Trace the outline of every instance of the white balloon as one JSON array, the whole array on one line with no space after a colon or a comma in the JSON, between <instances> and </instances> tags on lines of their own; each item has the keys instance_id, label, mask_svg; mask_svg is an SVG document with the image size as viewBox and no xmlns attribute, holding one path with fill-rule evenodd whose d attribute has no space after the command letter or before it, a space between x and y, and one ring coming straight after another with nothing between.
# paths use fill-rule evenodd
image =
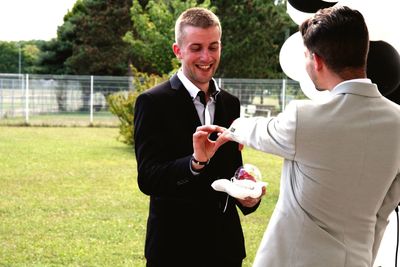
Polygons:
<instances>
[{"instance_id":1,"label":"white balloon","mask_svg":"<svg viewBox=\"0 0 400 267\"><path fill-rule=\"evenodd\" d=\"M325 102L332 98L328 91L318 91L315 87L305 68L305 54L304 56L305 49L302 37L300 32L296 32L287 39L281 48L279 58L281 67L285 74L292 79L300 82L301 89L306 96L312 100L319 102Z\"/></svg>"},{"instance_id":2,"label":"white balloon","mask_svg":"<svg viewBox=\"0 0 400 267\"><path fill-rule=\"evenodd\" d=\"M288 38L282 46L280 51L279 58L281 67L287 76L294 80L299 81L304 76L305 72L305 59L304 52L305 50L302 38L300 32L296 32Z\"/></svg>"},{"instance_id":3,"label":"white balloon","mask_svg":"<svg viewBox=\"0 0 400 267\"><path fill-rule=\"evenodd\" d=\"M310 13L302 12L296 9L287 1L287 12L288 14L294 22L298 25L302 24L302 22L311 17L315 14L314 13Z\"/></svg>"}]
</instances>

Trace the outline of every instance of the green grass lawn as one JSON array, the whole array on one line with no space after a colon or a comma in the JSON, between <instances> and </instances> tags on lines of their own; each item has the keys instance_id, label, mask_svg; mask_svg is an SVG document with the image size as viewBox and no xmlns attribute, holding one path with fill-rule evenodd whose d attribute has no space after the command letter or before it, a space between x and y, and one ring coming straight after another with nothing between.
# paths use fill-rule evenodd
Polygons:
<instances>
[{"instance_id":1,"label":"green grass lawn","mask_svg":"<svg viewBox=\"0 0 400 267\"><path fill-rule=\"evenodd\" d=\"M64 127L65 126L75 127L88 126L115 127L119 126L119 121L116 116L107 111L97 111L93 113L93 120L91 124L90 118L90 114L89 110L84 112L64 112L36 114L29 114L28 123L26 123L25 119L25 115L22 113L17 116L6 116L0 119L0 126L19 126L23 125L36 126Z\"/></svg>"},{"instance_id":2,"label":"green grass lawn","mask_svg":"<svg viewBox=\"0 0 400 267\"><path fill-rule=\"evenodd\" d=\"M118 128L14 127L0 127L0 266L145 266L143 251L148 204L148 198L138 190L136 179L136 164L132 148L117 141ZM259 167L263 173L264 181L269 183L268 194L256 212L245 217L241 216L244 230L248 255L243 265L250 267L276 201L278 192L281 160L275 157L246 148L243 153L245 163L250 163Z\"/></svg>"}]
</instances>

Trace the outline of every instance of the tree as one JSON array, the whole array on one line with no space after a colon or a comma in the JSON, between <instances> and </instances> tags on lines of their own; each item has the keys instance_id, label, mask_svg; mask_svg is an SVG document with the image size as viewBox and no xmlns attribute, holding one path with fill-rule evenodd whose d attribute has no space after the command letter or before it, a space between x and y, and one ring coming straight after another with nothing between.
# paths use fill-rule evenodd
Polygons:
<instances>
[{"instance_id":1,"label":"tree","mask_svg":"<svg viewBox=\"0 0 400 267\"><path fill-rule=\"evenodd\" d=\"M57 39L53 39L41 45L40 50L41 50L38 61L38 73L45 74L54 74L58 75L65 74L69 74L64 64L66 60L72 53L72 46L68 45L68 43L61 41Z\"/></svg>"},{"instance_id":2,"label":"tree","mask_svg":"<svg viewBox=\"0 0 400 267\"><path fill-rule=\"evenodd\" d=\"M175 22L180 13L190 7L199 6L210 8L210 1L206 0L199 4L194 0L183 1L179 0L162 1L158 0L151 0L146 3L143 1L134 0L132 5L131 12L132 29L125 35L124 39L130 46L130 53L133 65L141 72L151 73L160 75L168 73L175 69L178 63L172 50L172 45L174 42L174 30Z\"/></svg>"},{"instance_id":3,"label":"tree","mask_svg":"<svg viewBox=\"0 0 400 267\"><path fill-rule=\"evenodd\" d=\"M0 44L0 73L18 73L19 67L19 50L18 43L12 42L5 42L1 41Z\"/></svg>"},{"instance_id":4,"label":"tree","mask_svg":"<svg viewBox=\"0 0 400 267\"><path fill-rule=\"evenodd\" d=\"M286 38L292 33L297 31L297 27L286 13L285 0L189 0L185 1L179 0L78 0L71 11L66 14L63 25L59 27L57 38L38 47L41 51L39 58L40 69L36 69L37 73L64 74L127 75L130 63L140 72L160 75L169 73L178 67L179 63L172 51L171 47L174 41L174 22L181 12L190 7L201 6L212 9L219 17L222 24L222 54L220 66L215 76L229 78L280 78L284 75L279 65L279 51Z\"/></svg>"},{"instance_id":5,"label":"tree","mask_svg":"<svg viewBox=\"0 0 400 267\"><path fill-rule=\"evenodd\" d=\"M279 51L286 38L296 30L296 26L286 13L286 6L283 1L247 0L221 0L205 1L199 4L202 1L185 1L175 0L165 1L149 0L147 4L142 1L134 0L131 11L132 30L127 33L124 38L131 46L130 52L133 64L139 71L158 74L168 73L175 68L178 64L172 51L171 46L174 41L174 23L179 14L187 8L200 5L212 9L219 16L222 26L222 54L220 66L216 76L221 77L254 78L279 78L283 75L279 62Z\"/></svg>"},{"instance_id":6,"label":"tree","mask_svg":"<svg viewBox=\"0 0 400 267\"><path fill-rule=\"evenodd\" d=\"M237 78L281 78L283 74L279 62L279 52L282 45L290 33L297 30L296 26L286 13L286 5L270 0L215 0L211 2L217 7L217 14L220 18L223 30L222 39L222 53L220 66L217 75L218 77Z\"/></svg>"},{"instance_id":7,"label":"tree","mask_svg":"<svg viewBox=\"0 0 400 267\"><path fill-rule=\"evenodd\" d=\"M41 43L41 41L31 41L33 42L28 42L23 45L22 49L22 53L24 61L23 70L24 73L37 73L38 69L37 62L39 57L40 51L39 47Z\"/></svg>"},{"instance_id":8,"label":"tree","mask_svg":"<svg viewBox=\"0 0 400 267\"><path fill-rule=\"evenodd\" d=\"M64 21L63 25L59 26L57 32L57 38L45 43L40 47L41 51L38 63L39 67L39 72L45 74L74 74L74 71L65 64L68 58L72 56L74 43L77 38L77 31L80 29L76 27L77 22L81 20L84 15L86 8L82 0L77 0L72 9L64 17Z\"/></svg>"},{"instance_id":9,"label":"tree","mask_svg":"<svg viewBox=\"0 0 400 267\"><path fill-rule=\"evenodd\" d=\"M130 17L130 12L131 0L78 0L72 9L65 15L63 25L58 28L57 34L57 38L43 45L40 59L41 73L61 74L92 75L127 75L129 71L128 45L121 39L131 26Z\"/></svg>"},{"instance_id":10,"label":"tree","mask_svg":"<svg viewBox=\"0 0 400 267\"><path fill-rule=\"evenodd\" d=\"M37 62L39 55L40 51L40 47L44 41L33 40L31 41L7 42L0 42L0 73L37 73Z\"/></svg>"},{"instance_id":11,"label":"tree","mask_svg":"<svg viewBox=\"0 0 400 267\"><path fill-rule=\"evenodd\" d=\"M71 18L71 22L74 26L74 39L70 39L72 43L72 54L66 61L66 67L75 74L115 75L128 75L129 63L127 51L127 44L121 39L130 28L130 12L131 0L87 0L82 2L83 6L76 14L76 19Z\"/></svg>"}]
</instances>

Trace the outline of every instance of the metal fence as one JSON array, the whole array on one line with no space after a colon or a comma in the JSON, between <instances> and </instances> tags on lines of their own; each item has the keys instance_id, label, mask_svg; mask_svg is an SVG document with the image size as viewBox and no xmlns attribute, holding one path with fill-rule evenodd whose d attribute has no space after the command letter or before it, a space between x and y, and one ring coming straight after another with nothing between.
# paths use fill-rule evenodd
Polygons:
<instances>
[{"instance_id":1,"label":"metal fence","mask_svg":"<svg viewBox=\"0 0 400 267\"><path fill-rule=\"evenodd\" d=\"M0 74L0 125L19 125L23 124L57 126L95 125L102 126L118 126L118 118L109 112L106 97L114 92L134 90L133 77L99 76L49 75L17 74ZM242 116L249 116L260 115L265 116L274 115L281 111L292 98L304 98L298 83L290 80L244 79L217 79L220 86L226 90L239 97L242 105Z\"/></svg>"},{"instance_id":2,"label":"metal fence","mask_svg":"<svg viewBox=\"0 0 400 267\"><path fill-rule=\"evenodd\" d=\"M242 116L266 116L275 115L283 110L287 104L289 102L294 99L300 99L305 98L298 82L286 79L218 79L219 85L226 90L237 96L240 100L242 109Z\"/></svg>"}]
</instances>

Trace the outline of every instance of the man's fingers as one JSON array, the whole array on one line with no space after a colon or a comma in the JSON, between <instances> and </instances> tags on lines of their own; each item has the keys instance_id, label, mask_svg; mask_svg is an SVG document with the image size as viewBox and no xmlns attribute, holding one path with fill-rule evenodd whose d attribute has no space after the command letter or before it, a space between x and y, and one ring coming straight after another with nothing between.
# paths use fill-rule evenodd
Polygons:
<instances>
[{"instance_id":1,"label":"man's fingers","mask_svg":"<svg viewBox=\"0 0 400 267\"><path fill-rule=\"evenodd\" d=\"M209 134L215 132L219 133L223 133L226 129L226 128L220 126L214 125L205 125L197 127L196 131L203 131L209 133Z\"/></svg>"},{"instance_id":2,"label":"man's fingers","mask_svg":"<svg viewBox=\"0 0 400 267\"><path fill-rule=\"evenodd\" d=\"M217 148L229 141L231 140L229 135L229 131L227 130L225 131L221 134L220 134L215 142L215 144Z\"/></svg>"},{"instance_id":3,"label":"man's fingers","mask_svg":"<svg viewBox=\"0 0 400 267\"><path fill-rule=\"evenodd\" d=\"M207 139L210 133L205 131L197 131L192 135L196 138L202 138L207 137Z\"/></svg>"},{"instance_id":4,"label":"man's fingers","mask_svg":"<svg viewBox=\"0 0 400 267\"><path fill-rule=\"evenodd\" d=\"M248 198L241 200L243 199L238 199L238 200L243 206L248 207L252 207L256 205L259 201L260 199L249 198L248 196Z\"/></svg>"}]
</instances>

